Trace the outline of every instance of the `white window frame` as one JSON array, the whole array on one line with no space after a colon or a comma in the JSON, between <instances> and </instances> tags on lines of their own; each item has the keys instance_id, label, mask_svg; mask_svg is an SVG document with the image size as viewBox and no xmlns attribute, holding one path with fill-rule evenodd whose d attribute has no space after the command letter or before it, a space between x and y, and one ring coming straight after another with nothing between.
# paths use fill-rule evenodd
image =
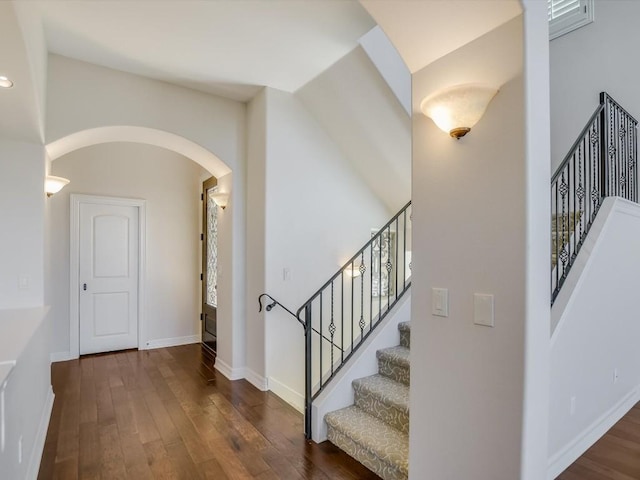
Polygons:
<instances>
[{"instance_id":1,"label":"white window frame","mask_svg":"<svg viewBox=\"0 0 640 480\"><path fill-rule=\"evenodd\" d=\"M557 38L581 27L589 24L594 21L594 0L579 0L579 8L567 12L555 18L551 18L551 4L563 3L563 0L548 0L549 10L549 34L550 40Z\"/></svg>"}]
</instances>

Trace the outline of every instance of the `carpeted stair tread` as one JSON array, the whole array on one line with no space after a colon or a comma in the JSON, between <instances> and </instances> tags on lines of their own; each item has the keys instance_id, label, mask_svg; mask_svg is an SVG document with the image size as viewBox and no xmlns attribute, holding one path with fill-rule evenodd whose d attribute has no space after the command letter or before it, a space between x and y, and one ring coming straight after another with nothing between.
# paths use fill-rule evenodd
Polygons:
<instances>
[{"instance_id":1,"label":"carpeted stair tread","mask_svg":"<svg viewBox=\"0 0 640 480\"><path fill-rule=\"evenodd\" d=\"M356 406L390 426L404 433L408 434L409 430L409 387L382 375L379 374L371 376L353 380L354 398L354 402Z\"/></svg>"},{"instance_id":2,"label":"carpeted stair tread","mask_svg":"<svg viewBox=\"0 0 640 480\"><path fill-rule=\"evenodd\" d=\"M378 362L378 369L379 373L396 381L406 385L410 385L410 350L402 346L392 347L376 351Z\"/></svg>"},{"instance_id":3,"label":"carpeted stair tread","mask_svg":"<svg viewBox=\"0 0 640 480\"><path fill-rule=\"evenodd\" d=\"M409 322L400 322L398 325L399 332L400 331L406 331L410 332L411 328L411 323Z\"/></svg>"},{"instance_id":4,"label":"carpeted stair tread","mask_svg":"<svg viewBox=\"0 0 640 480\"><path fill-rule=\"evenodd\" d=\"M371 454L381 462L397 470L406 478L408 474L409 437L353 405L346 408L327 414L325 420L328 426L329 440L358 460L359 455L364 458L371 458ZM379 474L385 467L381 466L373 468L368 464L367 466ZM351 440L350 445L344 445L344 440ZM393 475L384 475L383 478L393 478ZM345 447L350 447L351 451L347 451ZM360 449L366 451L359 453Z\"/></svg>"},{"instance_id":5,"label":"carpeted stair tread","mask_svg":"<svg viewBox=\"0 0 640 480\"><path fill-rule=\"evenodd\" d=\"M361 390L376 396L386 403L405 412L409 413L409 387L379 374L371 376L357 379L353 381L353 387L356 391Z\"/></svg>"},{"instance_id":6,"label":"carpeted stair tread","mask_svg":"<svg viewBox=\"0 0 640 480\"><path fill-rule=\"evenodd\" d=\"M400 345L407 348L410 348L410 335L411 331L410 322L402 322L398 324L398 328L400 333Z\"/></svg>"},{"instance_id":7,"label":"carpeted stair tread","mask_svg":"<svg viewBox=\"0 0 640 480\"><path fill-rule=\"evenodd\" d=\"M379 350L376 352L378 360L384 360L405 367L409 368L410 364L410 351L408 348L401 346L396 346Z\"/></svg>"}]
</instances>

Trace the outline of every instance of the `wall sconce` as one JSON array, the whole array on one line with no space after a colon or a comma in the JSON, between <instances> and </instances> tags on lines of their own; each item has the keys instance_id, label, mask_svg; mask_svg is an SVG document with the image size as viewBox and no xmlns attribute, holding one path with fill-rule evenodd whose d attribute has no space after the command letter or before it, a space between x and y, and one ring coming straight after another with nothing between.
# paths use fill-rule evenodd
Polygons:
<instances>
[{"instance_id":1,"label":"wall sconce","mask_svg":"<svg viewBox=\"0 0 640 480\"><path fill-rule=\"evenodd\" d=\"M431 118L439 128L457 139L467 134L483 115L488 105L497 92L496 88L478 84L465 84L451 87L435 93L425 98L421 103L420 108L425 115Z\"/></svg>"},{"instance_id":2,"label":"wall sconce","mask_svg":"<svg viewBox=\"0 0 640 480\"><path fill-rule=\"evenodd\" d=\"M354 264L348 266L343 269L343 273L350 277L354 278L358 277L362 275L361 266L362 265Z\"/></svg>"},{"instance_id":3,"label":"wall sconce","mask_svg":"<svg viewBox=\"0 0 640 480\"><path fill-rule=\"evenodd\" d=\"M218 192L214 193L211 193L210 196L215 203L224 210L226 207L228 203L229 197L229 193L223 192Z\"/></svg>"},{"instance_id":4,"label":"wall sconce","mask_svg":"<svg viewBox=\"0 0 640 480\"><path fill-rule=\"evenodd\" d=\"M65 178L49 175L45 179L45 190L47 197L51 197L54 194L58 192L68 184L70 183L70 180Z\"/></svg>"}]
</instances>

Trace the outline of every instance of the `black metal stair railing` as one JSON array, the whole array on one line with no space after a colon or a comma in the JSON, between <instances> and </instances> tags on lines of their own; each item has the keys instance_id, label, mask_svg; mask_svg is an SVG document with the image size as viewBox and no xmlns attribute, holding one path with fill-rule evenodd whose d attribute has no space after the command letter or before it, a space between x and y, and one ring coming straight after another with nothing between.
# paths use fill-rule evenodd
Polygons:
<instances>
[{"instance_id":1,"label":"black metal stair railing","mask_svg":"<svg viewBox=\"0 0 640 480\"><path fill-rule=\"evenodd\" d=\"M370 240L294 313L268 294L259 295L259 309L262 310L264 297L270 301L264 305L268 312L278 305L296 319L303 326L305 333L305 435L307 439L311 438L312 404L319 394L336 375L411 286L411 202L408 202L390 221L372 235Z\"/></svg>"},{"instance_id":2,"label":"black metal stair railing","mask_svg":"<svg viewBox=\"0 0 640 480\"><path fill-rule=\"evenodd\" d=\"M410 234L411 202L408 202L391 220L373 235L371 239L298 309L296 315L305 327L305 436L311 439L312 403L375 329L409 288L411 283L411 239Z\"/></svg>"},{"instance_id":3,"label":"black metal stair railing","mask_svg":"<svg viewBox=\"0 0 640 480\"><path fill-rule=\"evenodd\" d=\"M552 232L551 247L551 304L555 301L594 220L604 198L608 196L619 196L637 203L638 197L637 154L637 121L606 93L602 92L600 96L600 104L563 161L552 177L551 182L551 227Z\"/></svg>"}]
</instances>

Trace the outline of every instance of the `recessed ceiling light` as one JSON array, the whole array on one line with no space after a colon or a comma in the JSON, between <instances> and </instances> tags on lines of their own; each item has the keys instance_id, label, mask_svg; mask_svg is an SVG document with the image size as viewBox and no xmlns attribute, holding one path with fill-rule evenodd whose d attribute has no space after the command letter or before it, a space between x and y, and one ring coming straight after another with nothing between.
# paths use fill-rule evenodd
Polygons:
<instances>
[{"instance_id":1,"label":"recessed ceiling light","mask_svg":"<svg viewBox=\"0 0 640 480\"><path fill-rule=\"evenodd\" d=\"M0 76L0 88L9 88L13 87L14 84L13 83L8 77L4 76Z\"/></svg>"}]
</instances>

